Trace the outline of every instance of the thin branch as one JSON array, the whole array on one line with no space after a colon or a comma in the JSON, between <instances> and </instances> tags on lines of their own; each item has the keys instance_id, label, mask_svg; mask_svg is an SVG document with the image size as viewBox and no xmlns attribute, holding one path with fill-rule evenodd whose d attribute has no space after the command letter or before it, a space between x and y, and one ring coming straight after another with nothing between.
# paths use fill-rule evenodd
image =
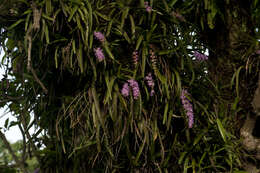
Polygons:
<instances>
[{"instance_id":1,"label":"thin branch","mask_svg":"<svg viewBox=\"0 0 260 173\"><path fill-rule=\"evenodd\" d=\"M36 81L41 87L46 95L47 93L48 95L48 91L44 85L37 76L36 73L32 67L30 67L31 73L32 71L33 76Z\"/></svg>"},{"instance_id":2,"label":"thin branch","mask_svg":"<svg viewBox=\"0 0 260 173\"><path fill-rule=\"evenodd\" d=\"M27 157L26 152L26 138L24 133L24 129L23 131L21 124L19 122L18 126L21 132L23 140L23 144L22 159L25 160L26 160Z\"/></svg>"},{"instance_id":3,"label":"thin branch","mask_svg":"<svg viewBox=\"0 0 260 173\"><path fill-rule=\"evenodd\" d=\"M29 142L32 147L32 151L36 157L38 162L40 161L39 155L38 155L36 146L35 145L32 140L32 138L29 132L29 128L28 130L25 119L24 112L21 113L21 118L22 118L21 120L23 128L24 130L25 128L24 132L29 141ZM26 105L24 110L28 110L27 109Z\"/></svg>"}]
</instances>

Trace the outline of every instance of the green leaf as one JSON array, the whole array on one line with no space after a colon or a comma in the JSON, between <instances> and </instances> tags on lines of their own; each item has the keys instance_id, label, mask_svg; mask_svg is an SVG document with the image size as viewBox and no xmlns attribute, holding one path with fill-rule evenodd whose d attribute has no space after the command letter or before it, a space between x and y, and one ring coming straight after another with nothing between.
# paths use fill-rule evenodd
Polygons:
<instances>
[{"instance_id":1,"label":"green leaf","mask_svg":"<svg viewBox=\"0 0 260 173\"><path fill-rule=\"evenodd\" d=\"M240 97L236 97L234 103L233 102L231 110L235 110L233 111L237 110L237 105L240 100Z\"/></svg>"},{"instance_id":2,"label":"green leaf","mask_svg":"<svg viewBox=\"0 0 260 173\"><path fill-rule=\"evenodd\" d=\"M85 2L87 3L88 11L88 18L89 24L90 34L92 30L93 18L92 13L92 9L91 5L88 1L88 0Z\"/></svg>"},{"instance_id":3,"label":"green leaf","mask_svg":"<svg viewBox=\"0 0 260 173\"><path fill-rule=\"evenodd\" d=\"M96 11L95 10L95 14L96 14L103 19L107 21L108 21L112 20L108 17L110 16L107 16Z\"/></svg>"},{"instance_id":4,"label":"green leaf","mask_svg":"<svg viewBox=\"0 0 260 173\"><path fill-rule=\"evenodd\" d=\"M84 71L83 61L82 50L82 44L79 44L79 49L77 51L77 58L81 73L85 72Z\"/></svg>"},{"instance_id":5,"label":"green leaf","mask_svg":"<svg viewBox=\"0 0 260 173\"><path fill-rule=\"evenodd\" d=\"M178 0L171 0L171 2L169 4L170 7L173 7Z\"/></svg>"},{"instance_id":6,"label":"green leaf","mask_svg":"<svg viewBox=\"0 0 260 173\"><path fill-rule=\"evenodd\" d=\"M166 55L171 53L176 52L177 49L173 49L169 50L162 50L158 52L158 55Z\"/></svg>"},{"instance_id":7,"label":"green leaf","mask_svg":"<svg viewBox=\"0 0 260 173\"><path fill-rule=\"evenodd\" d=\"M42 12L42 17L53 22L54 22L54 19L48 16L43 13Z\"/></svg>"},{"instance_id":8,"label":"green leaf","mask_svg":"<svg viewBox=\"0 0 260 173\"><path fill-rule=\"evenodd\" d=\"M148 42L149 42L152 35L152 34L156 28L157 26L157 24L155 24L155 26L154 24L149 32L148 31L147 37L148 38L146 38Z\"/></svg>"},{"instance_id":9,"label":"green leaf","mask_svg":"<svg viewBox=\"0 0 260 173\"><path fill-rule=\"evenodd\" d=\"M154 23L156 19L157 13L152 13L151 26L154 26Z\"/></svg>"},{"instance_id":10,"label":"green leaf","mask_svg":"<svg viewBox=\"0 0 260 173\"><path fill-rule=\"evenodd\" d=\"M46 12L49 16L50 15L52 11L52 7L51 0L46 0Z\"/></svg>"},{"instance_id":11,"label":"green leaf","mask_svg":"<svg viewBox=\"0 0 260 173\"><path fill-rule=\"evenodd\" d=\"M197 145L202 138L205 134L206 133L200 133L195 139L193 143L193 146Z\"/></svg>"},{"instance_id":12,"label":"green leaf","mask_svg":"<svg viewBox=\"0 0 260 173\"><path fill-rule=\"evenodd\" d=\"M27 31L28 27L30 21L31 13L29 13L26 18L25 25L25 31Z\"/></svg>"},{"instance_id":13,"label":"green leaf","mask_svg":"<svg viewBox=\"0 0 260 173\"><path fill-rule=\"evenodd\" d=\"M143 35L140 35L137 41L136 47L135 50L138 50L143 39Z\"/></svg>"},{"instance_id":14,"label":"green leaf","mask_svg":"<svg viewBox=\"0 0 260 173\"><path fill-rule=\"evenodd\" d=\"M92 49L93 43L93 34L90 34L89 37L89 49Z\"/></svg>"},{"instance_id":15,"label":"green leaf","mask_svg":"<svg viewBox=\"0 0 260 173\"><path fill-rule=\"evenodd\" d=\"M217 118L217 120L216 120L218 128L222 138L223 138L224 142L227 142L226 137L226 133L225 129L224 129L222 124L220 120Z\"/></svg>"},{"instance_id":16,"label":"green leaf","mask_svg":"<svg viewBox=\"0 0 260 173\"><path fill-rule=\"evenodd\" d=\"M128 7L125 9L124 10L122 14L121 21L120 30L122 31L124 26L125 20L126 19L129 12L129 7Z\"/></svg>"},{"instance_id":17,"label":"green leaf","mask_svg":"<svg viewBox=\"0 0 260 173\"><path fill-rule=\"evenodd\" d=\"M164 0L162 0L165 7L167 14L169 11L169 7L166 1Z\"/></svg>"},{"instance_id":18,"label":"green leaf","mask_svg":"<svg viewBox=\"0 0 260 173\"><path fill-rule=\"evenodd\" d=\"M55 51L55 67L58 68L58 51L59 47L57 47Z\"/></svg>"},{"instance_id":19,"label":"green leaf","mask_svg":"<svg viewBox=\"0 0 260 173\"><path fill-rule=\"evenodd\" d=\"M170 94L167 82L163 84L165 85L164 86L166 94L168 101L170 98Z\"/></svg>"},{"instance_id":20,"label":"green leaf","mask_svg":"<svg viewBox=\"0 0 260 173\"><path fill-rule=\"evenodd\" d=\"M7 30L11 30L12 29L21 23L25 21L25 19L20 19L17 21L9 27L8 26Z\"/></svg>"},{"instance_id":21,"label":"green leaf","mask_svg":"<svg viewBox=\"0 0 260 173\"><path fill-rule=\"evenodd\" d=\"M254 0L254 7L256 7L258 2L258 0Z\"/></svg>"},{"instance_id":22,"label":"green leaf","mask_svg":"<svg viewBox=\"0 0 260 173\"><path fill-rule=\"evenodd\" d=\"M106 73L105 76L105 80L107 87L107 93L104 101L105 105L108 101L108 99L112 99L112 94L111 96L113 86L114 84L114 82L116 78L116 76L113 76L109 79L108 73Z\"/></svg>"},{"instance_id":23,"label":"green leaf","mask_svg":"<svg viewBox=\"0 0 260 173\"><path fill-rule=\"evenodd\" d=\"M196 172L196 162L195 158L192 158L192 168L194 173Z\"/></svg>"},{"instance_id":24,"label":"green leaf","mask_svg":"<svg viewBox=\"0 0 260 173\"><path fill-rule=\"evenodd\" d=\"M188 163L189 165L189 157L187 157L184 162L184 172L182 173L187 173L189 167Z\"/></svg>"},{"instance_id":25,"label":"green leaf","mask_svg":"<svg viewBox=\"0 0 260 173\"><path fill-rule=\"evenodd\" d=\"M236 72L236 93L238 97L239 95L239 76L240 72L243 67L244 66L240 66L238 70Z\"/></svg>"},{"instance_id":26,"label":"green leaf","mask_svg":"<svg viewBox=\"0 0 260 173\"><path fill-rule=\"evenodd\" d=\"M167 101L164 111L163 120L163 124L165 124L167 120L167 117L168 113L167 115L168 111L168 107L169 105Z\"/></svg>"},{"instance_id":27,"label":"green leaf","mask_svg":"<svg viewBox=\"0 0 260 173\"><path fill-rule=\"evenodd\" d=\"M131 44L131 41L126 32L124 32L123 35L125 39L128 43L129 44Z\"/></svg>"},{"instance_id":28,"label":"green leaf","mask_svg":"<svg viewBox=\"0 0 260 173\"><path fill-rule=\"evenodd\" d=\"M130 20L131 24L131 31L133 39L135 36L135 29L136 31L135 27L135 23L132 15L129 15Z\"/></svg>"},{"instance_id":29,"label":"green leaf","mask_svg":"<svg viewBox=\"0 0 260 173\"><path fill-rule=\"evenodd\" d=\"M113 20L111 20L108 25L106 32L106 36L110 36L108 35L110 34L113 22Z\"/></svg>"},{"instance_id":30,"label":"green leaf","mask_svg":"<svg viewBox=\"0 0 260 173\"><path fill-rule=\"evenodd\" d=\"M45 23L44 31L46 40L46 42L48 45L50 41L49 38L49 34L48 25Z\"/></svg>"},{"instance_id":31,"label":"green leaf","mask_svg":"<svg viewBox=\"0 0 260 173\"><path fill-rule=\"evenodd\" d=\"M206 150L201 157L199 163L199 169L201 165L202 164L205 157L206 157L206 153L207 155L208 153Z\"/></svg>"},{"instance_id":32,"label":"green leaf","mask_svg":"<svg viewBox=\"0 0 260 173\"><path fill-rule=\"evenodd\" d=\"M164 85L166 82L167 82L166 77L161 74L157 69L155 72L155 74Z\"/></svg>"},{"instance_id":33,"label":"green leaf","mask_svg":"<svg viewBox=\"0 0 260 173\"><path fill-rule=\"evenodd\" d=\"M140 146L136 157L134 161L134 162L137 166L138 162L138 161L143 151L147 138L147 133L149 132L145 132L145 137L144 137L142 145Z\"/></svg>"},{"instance_id":34,"label":"green leaf","mask_svg":"<svg viewBox=\"0 0 260 173\"><path fill-rule=\"evenodd\" d=\"M163 36L166 37L167 33L167 28L165 23L161 21L160 20L161 26L161 27L163 30Z\"/></svg>"},{"instance_id":35,"label":"green leaf","mask_svg":"<svg viewBox=\"0 0 260 173\"><path fill-rule=\"evenodd\" d=\"M174 68L174 72L176 79L177 84L176 82L177 89L176 87L176 89L178 93L181 93L182 88L181 85L181 79L179 74Z\"/></svg>"},{"instance_id":36,"label":"green leaf","mask_svg":"<svg viewBox=\"0 0 260 173\"><path fill-rule=\"evenodd\" d=\"M142 69L141 67L142 73L142 77L144 77L146 64L146 60L148 52L147 47L143 47L142 52Z\"/></svg>"},{"instance_id":37,"label":"green leaf","mask_svg":"<svg viewBox=\"0 0 260 173\"><path fill-rule=\"evenodd\" d=\"M109 56L111 59L115 60L115 59L109 48L107 43L105 43L104 46L106 52Z\"/></svg>"},{"instance_id":38,"label":"green leaf","mask_svg":"<svg viewBox=\"0 0 260 173\"><path fill-rule=\"evenodd\" d=\"M208 24L211 29L215 28L214 27L214 20L217 13L217 8L215 4L215 2L210 2L209 9L209 11L207 15Z\"/></svg>"},{"instance_id":39,"label":"green leaf","mask_svg":"<svg viewBox=\"0 0 260 173\"><path fill-rule=\"evenodd\" d=\"M178 163L178 164L182 164L185 157L188 152L184 151L185 152L182 152L179 158Z\"/></svg>"},{"instance_id":40,"label":"green leaf","mask_svg":"<svg viewBox=\"0 0 260 173\"><path fill-rule=\"evenodd\" d=\"M219 96L220 94L220 92L217 85L216 85L207 77L204 78L209 81L212 86L213 86L216 91Z\"/></svg>"},{"instance_id":41,"label":"green leaf","mask_svg":"<svg viewBox=\"0 0 260 173\"><path fill-rule=\"evenodd\" d=\"M72 19L74 15L75 14L79 7L78 6L74 6L72 10L68 19L68 21L69 23Z\"/></svg>"}]
</instances>

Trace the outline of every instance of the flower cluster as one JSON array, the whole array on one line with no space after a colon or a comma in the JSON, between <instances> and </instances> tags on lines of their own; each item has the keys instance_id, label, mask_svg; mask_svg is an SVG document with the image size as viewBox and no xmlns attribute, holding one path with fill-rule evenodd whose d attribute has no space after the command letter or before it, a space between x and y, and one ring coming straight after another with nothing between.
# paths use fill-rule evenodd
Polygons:
<instances>
[{"instance_id":1,"label":"flower cluster","mask_svg":"<svg viewBox=\"0 0 260 173\"><path fill-rule=\"evenodd\" d=\"M155 92L154 89L154 85L155 85L154 81L152 77L152 75L150 72L145 78L146 81L148 86L151 88L150 96L153 96Z\"/></svg>"},{"instance_id":2,"label":"flower cluster","mask_svg":"<svg viewBox=\"0 0 260 173\"><path fill-rule=\"evenodd\" d=\"M122 89L121 91L122 95L126 97L129 96L130 89L131 87L134 99L138 99L138 98L140 94L140 92L138 82L133 79L131 79L126 82L129 82L124 84ZM129 84L130 86L130 87L129 87Z\"/></svg>"},{"instance_id":3,"label":"flower cluster","mask_svg":"<svg viewBox=\"0 0 260 173\"><path fill-rule=\"evenodd\" d=\"M136 81L132 79L128 80L128 81L132 89L134 99L137 99L139 97L140 93L139 87L137 81Z\"/></svg>"},{"instance_id":4,"label":"flower cluster","mask_svg":"<svg viewBox=\"0 0 260 173\"><path fill-rule=\"evenodd\" d=\"M97 58L99 62L103 61L105 57L101 48L99 46L98 48L94 48L95 55ZM97 39L101 42L103 43L105 41L105 37L104 36L101 32L96 32L95 30L94 35L96 38Z\"/></svg>"},{"instance_id":5,"label":"flower cluster","mask_svg":"<svg viewBox=\"0 0 260 173\"><path fill-rule=\"evenodd\" d=\"M95 49L94 48L95 55L97 58L99 62L104 60L105 57L101 48L99 47Z\"/></svg>"},{"instance_id":6,"label":"flower cluster","mask_svg":"<svg viewBox=\"0 0 260 173\"><path fill-rule=\"evenodd\" d=\"M138 52L136 51L134 51L132 55L134 65L136 66L138 63L139 55L138 57Z\"/></svg>"},{"instance_id":7,"label":"flower cluster","mask_svg":"<svg viewBox=\"0 0 260 173\"><path fill-rule=\"evenodd\" d=\"M129 95L129 87L128 83L124 83L123 87L121 91L121 92L124 97L128 97Z\"/></svg>"},{"instance_id":8,"label":"flower cluster","mask_svg":"<svg viewBox=\"0 0 260 173\"><path fill-rule=\"evenodd\" d=\"M208 60L208 56L207 56L196 51L195 50L194 54L193 54L196 59L196 60L201 61L203 61Z\"/></svg>"},{"instance_id":9,"label":"flower cluster","mask_svg":"<svg viewBox=\"0 0 260 173\"><path fill-rule=\"evenodd\" d=\"M148 1L145 1L144 4L145 7L147 12L150 13L152 11L152 7L147 4L149 4Z\"/></svg>"},{"instance_id":10,"label":"flower cluster","mask_svg":"<svg viewBox=\"0 0 260 173\"><path fill-rule=\"evenodd\" d=\"M192 128L194 121L194 116L193 109L192 105L189 100L186 96L190 95L189 94L187 90L183 89L181 93L181 98L180 96L182 103L182 104L185 110L188 117L188 124L189 128Z\"/></svg>"},{"instance_id":11,"label":"flower cluster","mask_svg":"<svg viewBox=\"0 0 260 173\"><path fill-rule=\"evenodd\" d=\"M97 39L101 42L104 42L105 40L105 39L104 35L100 32L94 32L94 35L96 38Z\"/></svg>"}]
</instances>

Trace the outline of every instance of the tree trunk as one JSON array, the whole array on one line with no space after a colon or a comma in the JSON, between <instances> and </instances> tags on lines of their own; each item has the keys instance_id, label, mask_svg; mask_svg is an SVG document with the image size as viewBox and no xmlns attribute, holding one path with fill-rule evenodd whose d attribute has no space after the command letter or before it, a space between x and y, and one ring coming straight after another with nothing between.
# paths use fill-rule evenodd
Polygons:
<instances>
[{"instance_id":1,"label":"tree trunk","mask_svg":"<svg viewBox=\"0 0 260 173\"><path fill-rule=\"evenodd\" d=\"M251 19L247 13L250 12L250 3L242 1L231 1L228 3L226 2L224 7L225 11L223 19L217 18L214 29L207 28L203 34L204 36L206 35L205 41L209 46L209 70L211 78L214 82L220 86L225 86L221 91L222 96L230 106L233 103L236 97L239 97L239 106L242 107L242 113L237 114L237 117L242 117L243 115L247 115L246 121L242 120L243 124L241 129L240 134L243 139L242 144L247 151L256 151L260 154L260 145L259 140L255 138L252 134L256 119L255 115L252 115L253 110L251 104L247 104L252 102L254 96L253 106L255 107L254 111L260 110L260 85L254 95L252 94L255 88L249 87L248 80L255 81L255 75L253 78L247 79L246 72L246 65L249 55L248 51L251 46L252 49L252 44L249 39L250 37L254 38L254 31L252 25ZM240 73L239 84L239 93L234 93L234 91L230 85L233 76L237 69L242 66L245 67ZM250 167L250 170L246 167L244 168L250 172L254 172L258 171L255 165ZM253 86L257 86L255 82ZM241 78L241 73L243 74Z\"/></svg>"}]
</instances>

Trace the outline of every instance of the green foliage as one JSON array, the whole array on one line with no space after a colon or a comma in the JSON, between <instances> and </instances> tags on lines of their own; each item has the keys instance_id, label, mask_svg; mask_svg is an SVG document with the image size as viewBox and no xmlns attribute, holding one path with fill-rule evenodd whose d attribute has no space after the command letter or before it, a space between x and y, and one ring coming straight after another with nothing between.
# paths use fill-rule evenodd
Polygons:
<instances>
[{"instance_id":1,"label":"green foliage","mask_svg":"<svg viewBox=\"0 0 260 173\"><path fill-rule=\"evenodd\" d=\"M224 9L214 0L196 1L182 1L178 0L148 1L153 10L147 11L143 0L110 1L98 0L36 0L31 2L19 1L20 8L17 14L13 14L14 20L2 26L1 41L5 53L4 62L12 67L8 72L13 78L8 80L10 85L5 87L2 79L2 96L12 96L5 100L11 112L19 117L18 122L22 123L25 130L29 129L34 124L41 128L37 133L44 131L44 135L40 138L35 135L29 140L44 146L44 150L37 146L33 154L40 158L41 169L47 172L72 172L92 170L96 172L120 172L124 171L133 172L139 171L156 172L233 172L242 169L241 158L242 148L236 135L236 124L235 119L241 109L239 103L241 99L239 82L245 78L245 69L252 68L253 74L259 60L247 67L244 58L239 63L233 62L237 71L230 70L234 74L232 79L225 78L221 81L214 81L215 75L210 64L212 60L201 62L196 60L193 55L194 51L205 53L215 51L214 47L201 39L201 33L208 29L214 29L220 19L225 21ZM187 125L188 120L180 99L181 92L184 88L189 90L191 95L189 99L193 105L195 123L193 128L189 129ZM129 97L125 97L120 93L124 83L130 79L134 79L139 83L140 95L137 100L131 93ZM147 85L145 78L148 73L152 74L155 83L153 96L150 95L151 88ZM102 62L95 57L95 50L98 47L102 48L105 58ZM100 32L106 37L102 42L94 36L94 32ZM139 58L136 65L132 56L134 51L138 52ZM256 43L249 42L253 51ZM245 56L253 53L246 51ZM222 82L229 79L229 84Z\"/></svg>"},{"instance_id":2,"label":"green foliage","mask_svg":"<svg viewBox=\"0 0 260 173\"><path fill-rule=\"evenodd\" d=\"M11 166L15 164L13 159L10 153L6 148L2 142L1 140L0 143L0 151L1 149L0 156L0 172L7 173L14 173L18 171L15 167ZM11 147L15 154L20 158L22 157L23 143L22 141L18 141L16 142L11 144ZM38 163L35 157L30 158L26 159L26 165L27 170L31 172L35 170L37 168L38 164Z\"/></svg>"}]
</instances>

